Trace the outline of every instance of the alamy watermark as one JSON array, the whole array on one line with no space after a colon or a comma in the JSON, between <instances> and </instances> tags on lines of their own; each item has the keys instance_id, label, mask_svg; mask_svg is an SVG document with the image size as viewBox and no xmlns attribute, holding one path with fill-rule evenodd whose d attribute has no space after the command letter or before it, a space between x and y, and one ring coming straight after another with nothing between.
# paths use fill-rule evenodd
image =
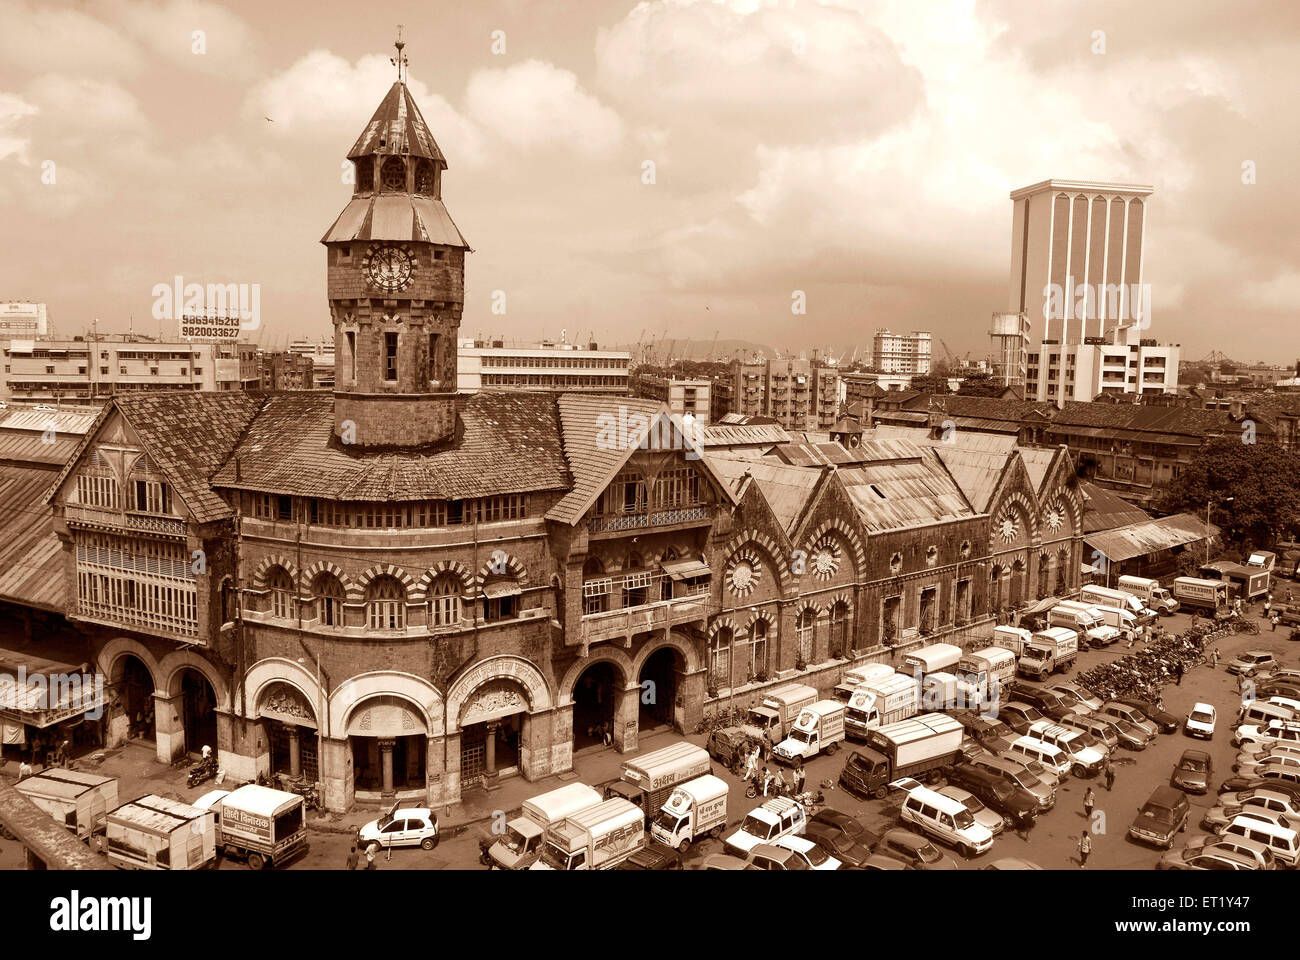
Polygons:
<instances>
[{"instance_id":1,"label":"alamy watermark","mask_svg":"<svg viewBox=\"0 0 1300 960\"><path fill-rule=\"evenodd\" d=\"M1075 284L1073 276L1067 275L1065 285L1050 282L1043 287L1045 320L1098 319L1102 320L1135 321L1140 329L1149 329L1151 318L1151 285L1146 283L1120 284Z\"/></svg>"},{"instance_id":2,"label":"alamy watermark","mask_svg":"<svg viewBox=\"0 0 1300 960\"><path fill-rule=\"evenodd\" d=\"M649 415L629 411L625 405L620 405L617 414L606 412L599 415L596 421L596 447L602 450L629 450L635 448L646 450L683 450L686 459L700 459L703 455L703 431L699 422L690 415L669 414L665 416L657 413Z\"/></svg>"},{"instance_id":3,"label":"alamy watermark","mask_svg":"<svg viewBox=\"0 0 1300 960\"><path fill-rule=\"evenodd\" d=\"M179 334L182 338L233 339L242 331L257 330L260 325L260 283L186 283L183 276L177 274L171 284L159 283L153 286L151 294L154 298L151 316L160 321L179 321Z\"/></svg>"},{"instance_id":4,"label":"alamy watermark","mask_svg":"<svg viewBox=\"0 0 1300 960\"><path fill-rule=\"evenodd\" d=\"M103 716L105 686L103 674L72 673L68 674L28 674L25 666L19 666L16 675L0 674L0 709L53 712L67 711L85 715L88 719L97 720Z\"/></svg>"}]
</instances>

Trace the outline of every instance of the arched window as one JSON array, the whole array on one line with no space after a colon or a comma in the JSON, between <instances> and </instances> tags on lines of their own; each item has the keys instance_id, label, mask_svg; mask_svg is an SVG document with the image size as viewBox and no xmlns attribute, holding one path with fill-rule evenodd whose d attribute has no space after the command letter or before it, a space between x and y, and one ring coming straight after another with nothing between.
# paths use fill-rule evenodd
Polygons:
<instances>
[{"instance_id":1,"label":"arched window","mask_svg":"<svg viewBox=\"0 0 1300 960\"><path fill-rule=\"evenodd\" d=\"M429 622L431 626L440 627L454 626L460 622L462 614L461 599L461 584L458 578L449 573L443 573L434 580L430 590L429 611Z\"/></svg>"},{"instance_id":2,"label":"arched window","mask_svg":"<svg viewBox=\"0 0 1300 960\"><path fill-rule=\"evenodd\" d=\"M366 591L367 621L370 628L376 630L398 630L405 628L405 592L401 583L391 576L383 576L372 581Z\"/></svg>"},{"instance_id":3,"label":"arched window","mask_svg":"<svg viewBox=\"0 0 1300 960\"><path fill-rule=\"evenodd\" d=\"M727 687L731 686L730 666L731 650L733 635L731 628L723 627L716 632L710 641L710 686L716 688Z\"/></svg>"},{"instance_id":4,"label":"arched window","mask_svg":"<svg viewBox=\"0 0 1300 960\"><path fill-rule=\"evenodd\" d=\"M415 193L433 197L436 191L436 169L433 163L427 159L421 159L416 166L415 181Z\"/></svg>"},{"instance_id":5,"label":"arched window","mask_svg":"<svg viewBox=\"0 0 1300 960\"><path fill-rule=\"evenodd\" d=\"M332 573L324 572L317 575L312 584L312 593L316 599L318 620L322 626L338 627L343 625L343 606L345 591L339 579Z\"/></svg>"},{"instance_id":6,"label":"arched window","mask_svg":"<svg viewBox=\"0 0 1300 960\"><path fill-rule=\"evenodd\" d=\"M804 609L796 619L797 660L805 664L811 662L814 648L817 613L812 607Z\"/></svg>"},{"instance_id":7,"label":"arched window","mask_svg":"<svg viewBox=\"0 0 1300 960\"><path fill-rule=\"evenodd\" d=\"M232 582L228 578L221 583L221 614L223 623L232 623L236 618L236 596Z\"/></svg>"},{"instance_id":8,"label":"arched window","mask_svg":"<svg viewBox=\"0 0 1300 960\"><path fill-rule=\"evenodd\" d=\"M292 619L297 617L296 601L293 595L293 581L289 574L282 567L275 567L270 572L267 578L267 582L270 589L272 616L281 619Z\"/></svg>"},{"instance_id":9,"label":"arched window","mask_svg":"<svg viewBox=\"0 0 1300 960\"><path fill-rule=\"evenodd\" d=\"M608 610L609 596L612 589L612 580L604 575L604 566L596 556L589 556L583 565L583 615L602 613Z\"/></svg>"},{"instance_id":10,"label":"arched window","mask_svg":"<svg viewBox=\"0 0 1300 960\"><path fill-rule=\"evenodd\" d=\"M847 605L842 601L838 601L833 606L830 612L830 655L834 658L841 658L847 655L848 645L847 634L848 612Z\"/></svg>"},{"instance_id":11,"label":"arched window","mask_svg":"<svg viewBox=\"0 0 1300 960\"><path fill-rule=\"evenodd\" d=\"M369 157L363 157L354 162L356 174L356 186L358 192L369 192L373 190L373 159Z\"/></svg>"},{"instance_id":12,"label":"arched window","mask_svg":"<svg viewBox=\"0 0 1300 960\"><path fill-rule=\"evenodd\" d=\"M385 161L381 169L381 184L387 190L402 191L406 190L406 167L404 162L400 157L392 156Z\"/></svg>"},{"instance_id":13,"label":"arched window","mask_svg":"<svg viewBox=\"0 0 1300 960\"><path fill-rule=\"evenodd\" d=\"M766 620L757 620L750 629L749 669L750 675L756 677L767 671L767 650L768 624Z\"/></svg>"}]
</instances>

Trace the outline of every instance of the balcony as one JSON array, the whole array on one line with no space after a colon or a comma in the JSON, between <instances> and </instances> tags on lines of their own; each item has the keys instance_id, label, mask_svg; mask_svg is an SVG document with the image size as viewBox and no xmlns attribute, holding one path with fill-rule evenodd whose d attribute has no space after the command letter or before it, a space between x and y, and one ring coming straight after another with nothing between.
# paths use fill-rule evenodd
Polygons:
<instances>
[{"instance_id":1,"label":"balcony","mask_svg":"<svg viewBox=\"0 0 1300 960\"><path fill-rule=\"evenodd\" d=\"M589 644L612 640L629 640L638 633L665 629L705 619L710 615L713 604L711 596L705 593L664 600L638 606L583 616L579 636L575 638L566 636L566 645L580 645L585 649Z\"/></svg>"},{"instance_id":2,"label":"balcony","mask_svg":"<svg viewBox=\"0 0 1300 960\"><path fill-rule=\"evenodd\" d=\"M186 523L182 519L149 514L72 504L65 504L64 517L67 522L117 530L129 530L181 537L186 536Z\"/></svg>"},{"instance_id":3,"label":"balcony","mask_svg":"<svg viewBox=\"0 0 1300 960\"><path fill-rule=\"evenodd\" d=\"M591 518L588 522L589 534L615 533L657 527L705 524L711 523L713 518L713 507L707 504L702 504L675 508L653 510L643 513L618 514Z\"/></svg>"}]
</instances>

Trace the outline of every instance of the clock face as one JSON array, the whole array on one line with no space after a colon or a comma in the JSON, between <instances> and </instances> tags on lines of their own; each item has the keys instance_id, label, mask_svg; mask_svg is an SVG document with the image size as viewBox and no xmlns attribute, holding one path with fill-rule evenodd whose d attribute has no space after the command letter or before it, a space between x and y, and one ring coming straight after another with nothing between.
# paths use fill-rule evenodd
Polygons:
<instances>
[{"instance_id":1,"label":"clock face","mask_svg":"<svg viewBox=\"0 0 1300 960\"><path fill-rule=\"evenodd\" d=\"M407 251L398 247L390 246L381 246L371 252L365 265L366 278L372 285L385 290L394 291L404 288L410 281L413 271L413 259Z\"/></svg>"}]
</instances>

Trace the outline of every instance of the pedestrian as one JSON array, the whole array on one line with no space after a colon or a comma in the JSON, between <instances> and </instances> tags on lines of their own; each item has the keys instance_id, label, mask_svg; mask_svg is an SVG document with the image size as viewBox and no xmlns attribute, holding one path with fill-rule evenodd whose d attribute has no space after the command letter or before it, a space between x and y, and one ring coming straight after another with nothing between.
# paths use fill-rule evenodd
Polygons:
<instances>
[{"instance_id":1,"label":"pedestrian","mask_svg":"<svg viewBox=\"0 0 1300 960\"><path fill-rule=\"evenodd\" d=\"M24 758L20 764L18 780L20 781L26 778L34 775L33 769L30 763Z\"/></svg>"},{"instance_id":2,"label":"pedestrian","mask_svg":"<svg viewBox=\"0 0 1300 960\"><path fill-rule=\"evenodd\" d=\"M1085 870L1088 857L1091 852L1092 846L1088 830L1084 829L1082 832L1079 840L1076 845L1080 856L1080 868Z\"/></svg>"},{"instance_id":3,"label":"pedestrian","mask_svg":"<svg viewBox=\"0 0 1300 960\"><path fill-rule=\"evenodd\" d=\"M742 780L749 781L755 774L757 767L757 747L751 752L749 752L746 758Z\"/></svg>"},{"instance_id":4,"label":"pedestrian","mask_svg":"<svg viewBox=\"0 0 1300 960\"><path fill-rule=\"evenodd\" d=\"M377 868L373 847L368 847L366 853L366 870L376 870Z\"/></svg>"},{"instance_id":5,"label":"pedestrian","mask_svg":"<svg viewBox=\"0 0 1300 960\"><path fill-rule=\"evenodd\" d=\"M612 746L613 742L612 733L612 723L608 722L602 725L602 741L605 746Z\"/></svg>"},{"instance_id":6,"label":"pedestrian","mask_svg":"<svg viewBox=\"0 0 1300 960\"><path fill-rule=\"evenodd\" d=\"M1095 793L1090 785L1086 790L1083 799L1084 810L1086 818L1091 818L1095 804Z\"/></svg>"},{"instance_id":7,"label":"pedestrian","mask_svg":"<svg viewBox=\"0 0 1300 960\"><path fill-rule=\"evenodd\" d=\"M1234 615L1240 616L1242 612L1242 603L1240 597L1237 597L1234 601Z\"/></svg>"},{"instance_id":8,"label":"pedestrian","mask_svg":"<svg viewBox=\"0 0 1300 960\"><path fill-rule=\"evenodd\" d=\"M762 772L762 793L765 799L768 795L769 790L773 783L773 777L768 767L764 764Z\"/></svg>"},{"instance_id":9,"label":"pedestrian","mask_svg":"<svg viewBox=\"0 0 1300 960\"><path fill-rule=\"evenodd\" d=\"M1018 818L1014 822L1017 836L1025 842L1029 842L1030 827L1032 826L1033 821L1031 816L1023 816Z\"/></svg>"},{"instance_id":10,"label":"pedestrian","mask_svg":"<svg viewBox=\"0 0 1300 960\"><path fill-rule=\"evenodd\" d=\"M348 870L357 870L359 862L359 854L355 843L352 843L346 862Z\"/></svg>"},{"instance_id":11,"label":"pedestrian","mask_svg":"<svg viewBox=\"0 0 1300 960\"><path fill-rule=\"evenodd\" d=\"M1116 776L1108 758L1105 767L1105 778L1106 788L1109 793L1112 790L1115 777Z\"/></svg>"},{"instance_id":12,"label":"pedestrian","mask_svg":"<svg viewBox=\"0 0 1300 960\"><path fill-rule=\"evenodd\" d=\"M1293 597L1292 590L1288 589L1286 593L1286 602L1290 605L1293 601Z\"/></svg>"},{"instance_id":13,"label":"pedestrian","mask_svg":"<svg viewBox=\"0 0 1300 960\"><path fill-rule=\"evenodd\" d=\"M1181 686L1181 682L1183 677L1185 667L1182 661L1179 661L1176 668L1176 686Z\"/></svg>"},{"instance_id":14,"label":"pedestrian","mask_svg":"<svg viewBox=\"0 0 1300 960\"><path fill-rule=\"evenodd\" d=\"M1280 621L1280 616L1275 612L1271 618L1272 630L1275 633Z\"/></svg>"},{"instance_id":15,"label":"pedestrian","mask_svg":"<svg viewBox=\"0 0 1300 960\"><path fill-rule=\"evenodd\" d=\"M801 758L796 761L794 776L794 789L796 794L803 794L806 780L806 775L803 766Z\"/></svg>"},{"instance_id":16,"label":"pedestrian","mask_svg":"<svg viewBox=\"0 0 1300 960\"><path fill-rule=\"evenodd\" d=\"M1211 649L1210 658L1211 656L1212 667L1217 669L1217 667L1220 661L1220 654L1217 646Z\"/></svg>"}]
</instances>

